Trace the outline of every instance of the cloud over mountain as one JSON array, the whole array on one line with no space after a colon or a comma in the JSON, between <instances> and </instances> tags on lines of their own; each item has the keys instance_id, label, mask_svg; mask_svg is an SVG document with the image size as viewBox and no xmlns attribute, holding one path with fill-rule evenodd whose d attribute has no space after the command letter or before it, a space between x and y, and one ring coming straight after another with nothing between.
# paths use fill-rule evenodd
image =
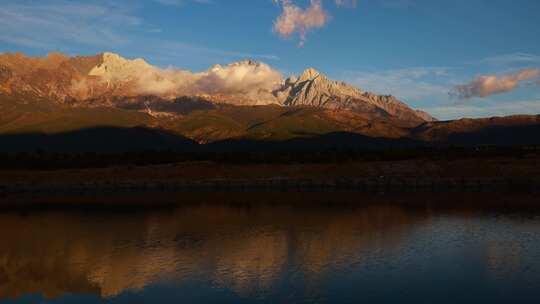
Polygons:
<instances>
[{"instance_id":1,"label":"cloud over mountain","mask_svg":"<svg viewBox=\"0 0 540 304\"><path fill-rule=\"evenodd\" d=\"M197 82L197 86L204 91L209 92L242 93L247 93L254 90L264 90L269 91L274 89L282 82L282 74L268 65L263 63L258 63L251 61L242 61L242 62L230 64L224 67L217 65L212 68L208 71L202 74L202 77Z\"/></svg>"},{"instance_id":2,"label":"cloud over mountain","mask_svg":"<svg viewBox=\"0 0 540 304\"><path fill-rule=\"evenodd\" d=\"M491 95L509 92L517 88L520 82L533 79L539 76L540 69L523 69L515 73L500 76L494 75L483 75L478 77L469 83L467 84L455 86L454 88L450 93L451 95L462 99L466 99L474 97L486 97Z\"/></svg>"},{"instance_id":3,"label":"cloud over mountain","mask_svg":"<svg viewBox=\"0 0 540 304\"><path fill-rule=\"evenodd\" d=\"M91 70L89 75L98 77L109 86L116 86L128 84L131 92L137 94L173 95L192 94L240 94L249 97L254 97L262 92L270 92L278 87L282 81L282 76L280 72L272 68L267 64L250 61L243 61L223 66L217 65L206 71L196 73L186 70L171 68L163 69L150 65L141 59L129 60L112 53L105 53L101 64ZM78 82L74 84L74 89L81 90L87 82Z\"/></svg>"}]
</instances>

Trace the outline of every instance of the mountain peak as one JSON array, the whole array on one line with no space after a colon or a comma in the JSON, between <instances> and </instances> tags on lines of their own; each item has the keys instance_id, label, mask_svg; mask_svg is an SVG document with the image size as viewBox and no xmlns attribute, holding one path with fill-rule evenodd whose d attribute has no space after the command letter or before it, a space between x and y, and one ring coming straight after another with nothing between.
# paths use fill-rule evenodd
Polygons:
<instances>
[{"instance_id":1,"label":"mountain peak","mask_svg":"<svg viewBox=\"0 0 540 304\"><path fill-rule=\"evenodd\" d=\"M50 59L54 60L55 59L60 60L64 60L69 58L70 57L60 52L50 52L47 54L47 58Z\"/></svg>"},{"instance_id":2,"label":"mountain peak","mask_svg":"<svg viewBox=\"0 0 540 304\"><path fill-rule=\"evenodd\" d=\"M109 83L112 81L125 81L153 68L153 67L140 58L132 60L127 59L117 54L109 52L102 53L102 63L93 68L88 74L92 76L100 76Z\"/></svg>"},{"instance_id":3,"label":"mountain peak","mask_svg":"<svg viewBox=\"0 0 540 304\"><path fill-rule=\"evenodd\" d=\"M301 81L312 80L320 76L321 74L320 72L313 68L308 68L302 73L299 79Z\"/></svg>"},{"instance_id":4,"label":"mountain peak","mask_svg":"<svg viewBox=\"0 0 540 304\"><path fill-rule=\"evenodd\" d=\"M293 77L286 80L281 88L274 93L280 100L282 104L289 106L313 106L326 108L336 110L347 110L355 112L369 113L374 117L378 117L393 116L406 121L415 122L430 120L433 119L427 114L417 112L407 106L392 96L380 95L362 91L361 89L342 81L335 81L328 78L313 68L309 68L304 71L298 80Z\"/></svg>"},{"instance_id":5,"label":"mountain peak","mask_svg":"<svg viewBox=\"0 0 540 304\"><path fill-rule=\"evenodd\" d=\"M249 60L244 60L236 62L231 63L224 66L217 64L213 65L209 70L209 71L216 72L221 71L225 69L235 68L236 67L254 67L254 68L262 66L263 64L259 62L251 60L247 59Z\"/></svg>"},{"instance_id":6,"label":"mountain peak","mask_svg":"<svg viewBox=\"0 0 540 304\"><path fill-rule=\"evenodd\" d=\"M102 55L105 61L105 59L111 60L115 59L120 60L126 60L126 59L118 54L110 52L103 52Z\"/></svg>"},{"instance_id":7,"label":"mountain peak","mask_svg":"<svg viewBox=\"0 0 540 304\"><path fill-rule=\"evenodd\" d=\"M255 66L259 65L259 62L249 59L245 59L247 60L243 60L237 63L240 65L244 65Z\"/></svg>"}]
</instances>

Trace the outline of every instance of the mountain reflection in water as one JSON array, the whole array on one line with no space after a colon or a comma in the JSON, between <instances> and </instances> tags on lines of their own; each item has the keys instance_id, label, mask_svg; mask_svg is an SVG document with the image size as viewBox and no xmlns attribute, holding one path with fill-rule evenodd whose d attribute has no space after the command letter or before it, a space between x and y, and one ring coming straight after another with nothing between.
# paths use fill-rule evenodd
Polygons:
<instances>
[{"instance_id":1,"label":"mountain reflection in water","mask_svg":"<svg viewBox=\"0 0 540 304\"><path fill-rule=\"evenodd\" d=\"M417 288L413 281L441 283L441 279L458 281L470 264L474 264L472 278L500 283L505 277L523 281L522 268L528 267L527 282L539 287L538 281L529 281L529 277L540 278L539 256L540 224L538 217L510 219L493 216L485 217L474 211L443 213L426 208L410 208L393 205L346 206L332 207L327 206L243 205L196 204L163 211L101 212L48 211L23 214L16 212L0 212L0 300L19 300L31 294L51 300L77 295L89 296L95 301L121 299L123 294L138 296L155 286L203 286L209 289L200 293L227 292L235 300L330 301L334 293L343 292L340 296L342 302L355 301L346 295L359 287L371 288L368 282L385 281L402 292ZM169 301L183 297L171 293Z\"/></svg>"}]
</instances>

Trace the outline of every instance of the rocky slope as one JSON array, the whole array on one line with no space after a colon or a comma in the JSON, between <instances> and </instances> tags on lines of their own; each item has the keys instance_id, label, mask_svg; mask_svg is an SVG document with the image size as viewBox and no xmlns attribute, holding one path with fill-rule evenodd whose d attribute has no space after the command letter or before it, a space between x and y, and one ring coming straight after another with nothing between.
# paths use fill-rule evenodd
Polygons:
<instances>
[{"instance_id":1,"label":"rocky slope","mask_svg":"<svg viewBox=\"0 0 540 304\"><path fill-rule=\"evenodd\" d=\"M365 112L377 117L386 117L390 116L415 123L425 121L433 121L434 119L428 113L413 110L392 96L388 95L378 95L363 91L346 83L331 80L321 73L314 69L306 69L299 78L293 76L287 79L284 84L275 94L282 104L289 106L313 106L336 110L347 110L357 112Z\"/></svg>"},{"instance_id":2,"label":"rocky slope","mask_svg":"<svg viewBox=\"0 0 540 304\"><path fill-rule=\"evenodd\" d=\"M21 53L8 53L0 55L0 93L9 94L26 94L38 97L46 97L55 102L61 102L67 98L74 97L81 99L94 94L79 95L75 84L80 81L91 82L95 82L96 88L101 83L98 79L88 74L92 68L98 65L102 60L102 55L69 57L58 53L51 53L45 57L28 57Z\"/></svg>"}]
</instances>

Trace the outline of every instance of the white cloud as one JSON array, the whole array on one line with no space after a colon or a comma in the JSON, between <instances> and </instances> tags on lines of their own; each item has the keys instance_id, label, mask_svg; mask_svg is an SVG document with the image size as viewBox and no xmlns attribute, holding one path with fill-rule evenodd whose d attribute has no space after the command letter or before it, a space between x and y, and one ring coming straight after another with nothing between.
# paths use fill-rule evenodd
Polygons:
<instances>
[{"instance_id":1,"label":"white cloud","mask_svg":"<svg viewBox=\"0 0 540 304\"><path fill-rule=\"evenodd\" d=\"M535 54L523 53L514 53L510 54L506 54L494 56L482 59L478 63L484 63L498 65L505 65L525 63L525 64L540 63L540 55Z\"/></svg>"},{"instance_id":2,"label":"white cloud","mask_svg":"<svg viewBox=\"0 0 540 304\"><path fill-rule=\"evenodd\" d=\"M533 79L538 77L540 70L538 69L523 69L515 73L498 76L496 75L482 75L476 78L469 83L455 86L453 90L450 93L451 95L462 99L466 99L474 97L486 97L492 95L504 93L512 91L517 88L520 83L524 81Z\"/></svg>"},{"instance_id":3,"label":"white cloud","mask_svg":"<svg viewBox=\"0 0 540 304\"><path fill-rule=\"evenodd\" d=\"M540 99L533 100L500 102L490 102L479 104L468 104L452 105L428 108L424 109L436 117L442 119L457 119L465 117L476 118L480 117L503 116L523 114L531 114L533 115L540 114Z\"/></svg>"},{"instance_id":4,"label":"white cloud","mask_svg":"<svg viewBox=\"0 0 540 304\"><path fill-rule=\"evenodd\" d=\"M230 50L218 49L172 41L162 40L158 40L146 45L139 45L137 47L141 53L152 55L152 57L159 58L163 62L169 63L173 61L184 60L197 57L203 57L207 60L211 60L211 64L215 63L222 60L231 61L241 60L245 59L262 60L266 61L269 60L276 61L281 59L277 56L272 54L263 54Z\"/></svg>"},{"instance_id":5,"label":"white cloud","mask_svg":"<svg viewBox=\"0 0 540 304\"><path fill-rule=\"evenodd\" d=\"M256 63L248 61L232 64L223 67L218 65L203 74L203 77L197 81L197 86L206 92L215 93L256 93L261 90L267 91L271 91L277 88L282 82L282 76L280 72L263 63Z\"/></svg>"},{"instance_id":6,"label":"white cloud","mask_svg":"<svg viewBox=\"0 0 540 304\"><path fill-rule=\"evenodd\" d=\"M139 75L137 81L139 93L145 93L161 95L202 94L241 94L252 97L258 96L261 91L269 92L277 88L282 81L282 76L280 72L263 63L255 63L246 61L223 66L217 65L205 72L197 73L193 73L189 71L176 69L163 69L155 68L139 73L133 73Z\"/></svg>"},{"instance_id":7,"label":"white cloud","mask_svg":"<svg viewBox=\"0 0 540 304\"><path fill-rule=\"evenodd\" d=\"M415 68L396 69L368 72L349 72L346 77L348 81L358 86L364 90L371 91L380 94L392 94L400 99L411 100L416 100L428 97L440 97L445 99L449 88L439 83L446 82L449 75L449 68L443 67L413 67Z\"/></svg>"},{"instance_id":8,"label":"white cloud","mask_svg":"<svg viewBox=\"0 0 540 304\"><path fill-rule=\"evenodd\" d=\"M324 27L329 22L330 17L323 7L321 0L311 0L309 8L303 9L293 4L292 0L276 0L282 7L282 13L274 22L273 30L284 38L288 38L297 33L299 36L299 45L303 46L306 40L306 36L308 32L314 29Z\"/></svg>"},{"instance_id":9,"label":"white cloud","mask_svg":"<svg viewBox=\"0 0 540 304\"><path fill-rule=\"evenodd\" d=\"M45 3L39 2L15 1L7 1L3 3L0 12L0 41L30 47L54 49L60 46L75 43L82 45L103 46L112 46L122 44L126 40L119 30L133 28L142 24L142 20L131 13L129 9L106 2L69 2L60 0Z\"/></svg>"}]
</instances>

